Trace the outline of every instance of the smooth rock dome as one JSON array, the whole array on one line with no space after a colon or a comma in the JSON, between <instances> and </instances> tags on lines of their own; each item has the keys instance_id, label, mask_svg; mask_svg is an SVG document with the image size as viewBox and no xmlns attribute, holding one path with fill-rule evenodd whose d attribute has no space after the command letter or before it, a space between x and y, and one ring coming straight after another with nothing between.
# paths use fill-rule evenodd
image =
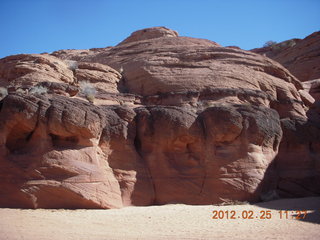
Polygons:
<instances>
[{"instance_id":1,"label":"smooth rock dome","mask_svg":"<svg viewBox=\"0 0 320 240\"><path fill-rule=\"evenodd\" d=\"M134 42L139 41L156 38L165 37L177 37L178 35L178 33L176 31L169 29L165 27L155 27L151 28L148 28L140 30L134 32L127 38L118 45Z\"/></svg>"}]
</instances>

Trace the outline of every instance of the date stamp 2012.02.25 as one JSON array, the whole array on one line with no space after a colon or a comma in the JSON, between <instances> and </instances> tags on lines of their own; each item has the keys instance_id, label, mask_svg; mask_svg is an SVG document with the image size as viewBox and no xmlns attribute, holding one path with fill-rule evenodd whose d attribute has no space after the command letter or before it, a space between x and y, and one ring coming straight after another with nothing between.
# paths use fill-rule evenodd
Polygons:
<instances>
[{"instance_id":1,"label":"date stamp 2012.02.25","mask_svg":"<svg viewBox=\"0 0 320 240\"><path fill-rule=\"evenodd\" d=\"M255 212L256 211L248 210L243 210L239 211L233 210L215 210L213 211L212 212L212 219L261 219L263 220L268 219L272 219L276 218L281 219L294 219L298 220L301 219L305 219L308 213L306 210L292 210L294 211L286 210L275 211L267 210L263 210Z\"/></svg>"}]
</instances>

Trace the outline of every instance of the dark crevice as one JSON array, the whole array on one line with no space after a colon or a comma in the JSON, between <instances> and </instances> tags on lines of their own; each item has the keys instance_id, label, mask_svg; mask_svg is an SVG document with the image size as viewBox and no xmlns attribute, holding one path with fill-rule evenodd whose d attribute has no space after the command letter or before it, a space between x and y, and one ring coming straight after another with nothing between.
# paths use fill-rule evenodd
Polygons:
<instances>
[{"instance_id":1,"label":"dark crevice","mask_svg":"<svg viewBox=\"0 0 320 240\"><path fill-rule=\"evenodd\" d=\"M142 143L140 138L139 137L138 129L139 123L139 116L138 112L135 118L135 132L134 144L135 150L142 160L143 160L146 171L148 175L149 175L153 190L154 196L151 205L157 205L156 196L156 187L148 162L145 161L142 151Z\"/></svg>"},{"instance_id":2,"label":"dark crevice","mask_svg":"<svg viewBox=\"0 0 320 240\"><path fill-rule=\"evenodd\" d=\"M13 129L8 136L6 142L6 146L8 150L9 150L11 154L23 154L27 152L27 145L32 136L34 132L35 131L28 132L24 132L20 130L22 129L17 128L13 128Z\"/></svg>"},{"instance_id":3,"label":"dark crevice","mask_svg":"<svg viewBox=\"0 0 320 240\"><path fill-rule=\"evenodd\" d=\"M199 194L200 196L202 194L204 189L205 183L207 179L207 172L205 169L205 174L202 182L201 187Z\"/></svg>"},{"instance_id":4,"label":"dark crevice","mask_svg":"<svg viewBox=\"0 0 320 240\"><path fill-rule=\"evenodd\" d=\"M142 148L141 142L137 135L136 135L134 139L134 146L136 151L140 157L142 157L141 150L141 146Z\"/></svg>"},{"instance_id":5,"label":"dark crevice","mask_svg":"<svg viewBox=\"0 0 320 240\"><path fill-rule=\"evenodd\" d=\"M312 145L312 142L309 142L309 149L311 153L315 153L314 148Z\"/></svg>"},{"instance_id":6,"label":"dark crevice","mask_svg":"<svg viewBox=\"0 0 320 240\"><path fill-rule=\"evenodd\" d=\"M203 136L206 141L208 137L207 135L207 131L206 131L207 129L204 118L203 113L203 112L199 114L197 119L195 120L199 123L200 127L200 128L202 131Z\"/></svg>"},{"instance_id":7,"label":"dark crevice","mask_svg":"<svg viewBox=\"0 0 320 240\"><path fill-rule=\"evenodd\" d=\"M31 132L26 136L26 141L28 142L32 137L35 131L35 130Z\"/></svg>"},{"instance_id":8,"label":"dark crevice","mask_svg":"<svg viewBox=\"0 0 320 240\"><path fill-rule=\"evenodd\" d=\"M117 84L117 90L121 93L129 93L128 87L126 85L126 80L124 76L122 76L122 77Z\"/></svg>"},{"instance_id":9,"label":"dark crevice","mask_svg":"<svg viewBox=\"0 0 320 240\"><path fill-rule=\"evenodd\" d=\"M273 149L276 153L278 151L280 147L280 143L281 139L280 139L276 136L275 135L273 145Z\"/></svg>"},{"instance_id":10,"label":"dark crevice","mask_svg":"<svg viewBox=\"0 0 320 240\"><path fill-rule=\"evenodd\" d=\"M206 143L207 143L208 138L207 129L204 118L203 113L197 117L199 118L197 119L196 120L200 126L200 128L202 131L202 133ZM206 156L203 163L204 170L204 174L203 181L202 181L200 190L199 195L203 194L203 192L208 175L208 170L206 166Z\"/></svg>"},{"instance_id":11,"label":"dark crevice","mask_svg":"<svg viewBox=\"0 0 320 240\"><path fill-rule=\"evenodd\" d=\"M0 101L0 112L1 112L3 105L3 101L4 100Z\"/></svg>"},{"instance_id":12,"label":"dark crevice","mask_svg":"<svg viewBox=\"0 0 320 240\"><path fill-rule=\"evenodd\" d=\"M52 143L53 147L62 148L76 148L76 147L78 144L79 140L77 136L72 136L64 137L53 134L49 134L52 140Z\"/></svg>"}]
</instances>

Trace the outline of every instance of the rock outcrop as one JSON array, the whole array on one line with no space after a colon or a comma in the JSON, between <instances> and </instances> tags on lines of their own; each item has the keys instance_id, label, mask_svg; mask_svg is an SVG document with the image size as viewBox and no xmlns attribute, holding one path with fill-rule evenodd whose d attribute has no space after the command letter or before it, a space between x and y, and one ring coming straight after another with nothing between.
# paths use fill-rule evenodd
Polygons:
<instances>
[{"instance_id":1,"label":"rock outcrop","mask_svg":"<svg viewBox=\"0 0 320 240\"><path fill-rule=\"evenodd\" d=\"M303 39L293 39L282 42L269 47L254 49L250 51L257 53L262 54L278 62L288 69L289 71L301 81L305 81L312 80L320 78L320 68L319 64L320 60L320 32L315 32Z\"/></svg>"},{"instance_id":2,"label":"rock outcrop","mask_svg":"<svg viewBox=\"0 0 320 240\"><path fill-rule=\"evenodd\" d=\"M314 79L309 81L303 82L303 86L306 91L316 100L320 101L320 79Z\"/></svg>"},{"instance_id":3,"label":"rock outcrop","mask_svg":"<svg viewBox=\"0 0 320 240\"><path fill-rule=\"evenodd\" d=\"M163 27L153 27L155 28L144 29L134 32L126 39L120 43L118 44L120 45L129 43L134 42L145 40L158 38L165 37L177 37L178 35L178 33L177 32L167 28Z\"/></svg>"},{"instance_id":4,"label":"rock outcrop","mask_svg":"<svg viewBox=\"0 0 320 240\"><path fill-rule=\"evenodd\" d=\"M302 82L304 90L299 90L301 97L305 99L309 106L307 113L307 118L299 118L282 119L283 138L280 146L280 150L275 162L277 166L278 182L278 191L281 195L286 197L312 195L319 193L315 183L320 181L319 175L320 157L319 153L320 135L319 129L320 127L320 79L320 68L319 64L320 60L320 32L316 32L303 39L293 39L282 42L269 47L254 49L252 51L266 56L280 63L285 67ZM313 98L307 95L303 95L308 92Z\"/></svg>"},{"instance_id":5,"label":"rock outcrop","mask_svg":"<svg viewBox=\"0 0 320 240\"><path fill-rule=\"evenodd\" d=\"M51 54L11 56L0 60L0 86L8 88L9 94L0 103L0 207L42 208L117 208L125 206L175 203L196 204L211 204L236 201L255 201L266 200L270 196L308 196L320 193L320 189L316 182L320 180L319 155L319 126L317 121L320 111L315 107L314 98L305 91L300 81L278 63L264 56L234 48L225 48L212 41L178 36L174 30L159 27L137 31L115 47L85 50L61 50ZM93 99L83 87L83 81L91 91Z\"/></svg>"}]
</instances>

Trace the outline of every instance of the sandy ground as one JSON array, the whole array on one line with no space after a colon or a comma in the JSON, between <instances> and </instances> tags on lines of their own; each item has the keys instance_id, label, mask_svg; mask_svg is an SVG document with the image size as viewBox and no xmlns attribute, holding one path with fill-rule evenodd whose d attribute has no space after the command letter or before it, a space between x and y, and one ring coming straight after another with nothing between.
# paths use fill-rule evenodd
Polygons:
<instances>
[{"instance_id":1,"label":"sandy ground","mask_svg":"<svg viewBox=\"0 0 320 240\"><path fill-rule=\"evenodd\" d=\"M306 239L311 240L320 239L320 196L311 198L291 199L284 199L253 205L214 206L210 205L203 206L173 205L145 207L130 207L112 210L43 210L0 209L0 240L80 240L145 239L151 240L164 239L260 239ZM298 215L297 210L307 210L307 214L304 219L295 219ZM214 211L224 211L224 216L220 213L221 219L212 219ZM260 219L266 211L270 211L269 219ZM287 215L284 211L281 220L279 210L288 210ZM251 215L252 219L246 219L246 214ZM227 220L226 211L228 211L229 218ZM230 219L232 214L234 219Z\"/></svg>"}]
</instances>

